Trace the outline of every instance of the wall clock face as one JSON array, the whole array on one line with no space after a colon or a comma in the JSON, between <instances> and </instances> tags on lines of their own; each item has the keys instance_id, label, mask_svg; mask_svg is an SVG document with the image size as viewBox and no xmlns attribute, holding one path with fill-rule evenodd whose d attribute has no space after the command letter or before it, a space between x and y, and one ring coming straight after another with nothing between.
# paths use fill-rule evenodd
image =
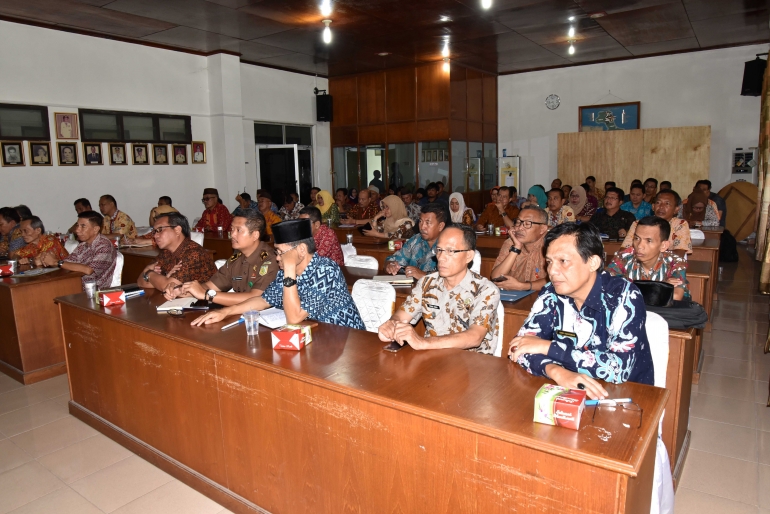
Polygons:
<instances>
[{"instance_id":1,"label":"wall clock face","mask_svg":"<svg viewBox=\"0 0 770 514\"><path fill-rule=\"evenodd\" d=\"M553 110L559 107L560 103L560 97L555 94L551 94L546 98L545 103L546 107L551 110Z\"/></svg>"}]
</instances>

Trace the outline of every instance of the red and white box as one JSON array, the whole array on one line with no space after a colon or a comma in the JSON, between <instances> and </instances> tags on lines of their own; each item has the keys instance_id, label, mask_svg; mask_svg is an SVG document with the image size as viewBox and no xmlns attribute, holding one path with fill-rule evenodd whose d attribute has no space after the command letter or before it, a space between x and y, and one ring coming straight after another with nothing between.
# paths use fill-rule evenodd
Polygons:
<instances>
[{"instance_id":1,"label":"red and white box","mask_svg":"<svg viewBox=\"0 0 770 514\"><path fill-rule=\"evenodd\" d=\"M7 277L7 276L11 276L14 274L13 271L13 265L11 264L4 264L0 265L0 276Z\"/></svg>"},{"instance_id":2,"label":"red and white box","mask_svg":"<svg viewBox=\"0 0 770 514\"><path fill-rule=\"evenodd\" d=\"M501 236L505 236L507 235L509 230L508 227L503 226L503 227L500 228L500 234Z\"/></svg>"},{"instance_id":3,"label":"red and white box","mask_svg":"<svg viewBox=\"0 0 770 514\"><path fill-rule=\"evenodd\" d=\"M272 330L271 336L273 349L280 350L291 350L298 351L311 342L312 342L311 327L302 325L287 325Z\"/></svg>"},{"instance_id":4,"label":"red and white box","mask_svg":"<svg viewBox=\"0 0 770 514\"><path fill-rule=\"evenodd\" d=\"M578 430L580 425L580 419L585 407L586 391L577 389L570 389L551 384L545 384L538 391L535 397L535 403L534 422L552 425Z\"/></svg>"},{"instance_id":5,"label":"red and white box","mask_svg":"<svg viewBox=\"0 0 770 514\"><path fill-rule=\"evenodd\" d=\"M125 292L122 290L107 290L98 292L100 304L104 307L120 305L125 304L126 299L125 296Z\"/></svg>"}]
</instances>

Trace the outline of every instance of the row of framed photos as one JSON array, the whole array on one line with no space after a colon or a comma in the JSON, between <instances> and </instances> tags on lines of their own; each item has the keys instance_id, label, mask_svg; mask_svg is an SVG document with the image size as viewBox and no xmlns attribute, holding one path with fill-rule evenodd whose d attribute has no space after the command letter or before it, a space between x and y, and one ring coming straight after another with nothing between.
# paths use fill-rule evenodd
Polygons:
<instances>
[{"instance_id":1,"label":"row of framed photos","mask_svg":"<svg viewBox=\"0 0 770 514\"><path fill-rule=\"evenodd\" d=\"M430 162L449 161L449 149L433 149L431 150L422 150L422 162Z\"/></svg>"},{"instance_id":2,"label":"row of framed photos","mask_svg":"<svg viewBox=\"0 0 770 514\"><path fill-rule=\"evenodd\" d=\"M150 165L166 165L170 162L176 165L199 164L206 164L206 152L205 141L192 141L190 156L186 144L171 144L171 151L169 155L169 144L130 143L132 165ZM108 155L106 159L102 152L102 143L90 143L82 142L83 161L85 165L103 165L107 159L110 165L126 165L128 161L126 150L126 143L108 143ZM22 142L7 142L0 142L0 150L2 166L7 167L16 167L25 166L25 156ZM34 166L52 166L51 142L30 142L28 144L29 165ZM59 166L79 166L78 147L78 142L57 142L57 157Z\"/></svg>"}]
</instances>

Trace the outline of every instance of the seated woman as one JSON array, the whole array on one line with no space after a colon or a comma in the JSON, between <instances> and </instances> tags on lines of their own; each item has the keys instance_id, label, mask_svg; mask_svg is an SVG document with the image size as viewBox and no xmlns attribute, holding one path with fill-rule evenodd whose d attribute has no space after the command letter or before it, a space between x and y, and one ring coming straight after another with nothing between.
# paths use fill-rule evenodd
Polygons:
<instances>
[{"instance_id":1,"label":"seated woman","mask_svg":"<svg viewBox=\"0 0 770 514\"><path fill-rule=\"evenodd\" d=\"M529 205L537 206L543 209L547 209L547 195L544 189L541 185L533 185L528 191L528 195L526 201L522 203L522 207Z\"/></svg>"},{"instance_id":2,"label":"seated woman","mask_svg":"<svg viewBox=\"0 0 770 514\"><path fill-rule=\"evenodd\" d=\"M348 201L348 190L345 188L338 188L335 193L335 203L338 209L338 212L342 215L344 214L343 218L347 218L346 214L350 210L352 206Z\"/></svg>"},{"instance_id":3,"label":"seated woman","mask_svg":"<svg viewBox=\"0 0 770 514\"><path fill-rule=\"evenodd\" d=\"M570 190L569 199L569 204L575 213L576 219L582 222L589 221L591 217L596 211L596 206L588 202L586 191L581 187Z\"/></svg>"},{"instance_id":4,"label":"seated woman","mask_svg":"<svg viewBox=\"0 0 770 514\"><path fill-rule=\"evenodd\" d=\"M583 189L586 194L586 200L587 204L590 204L592 209L594 213L600 208L599 201L596 196L590 193L590 188L588 184L584 183L579 186Z\"/></svg>"},{"instance_id":5,"label":"seated woman","mask_svg":"<svg viewBox=\"0 0 770 514\"><path fill-rule=\"evenodd\" d=\"M331 195L328 191L320 190L316 197L316 206L320 211L322 215L321 223L327 224L330 219L333 226L338 226L340 223L340 219L339 210Z\"/></svg>"},{"instance_id":6,"label":"seated woman","mask_svg":"<svg viewBox=\"0 0 770 514\"><path fill-rule=\"evenodd\" d=\"M453 224L462 224L472 226L475 219L475 216L473 210L465 205L464 198L461 193L455 192L450 195L449 208L450 206L450 216Z\"/></svg>"},{"instance_id":7,"label":"seated woman","mask_svg":"<svg viewBox=\"0 0 770 514\"><path fill-rule=\"evenodd\" d=\"M356 188L351 188L349 194L348 199L348 203L349 203L351 207L357 205L358 201L358 189Z\"/></svg>"},{"instance_id":8,"label":"seated woman","mask_svg":"<svg viewBox=\"0 0 770 514\"><path fill-rule=\"evenodd\" d=\"M718 212L714 207L706 195L701 192L693 192L682 204L679 208L678 218L686 220L691 227L695 228L701 226L719 226L719 217Z\"/></svg>"},{"instance_id":9,"label":"seated woman","mask_svg":"<svg viewBox=\"0 0 770 514\"><path fill-rule=\"evenodd\" d=\"M376 226L373 230L363 230L364 235L377 238L386 239L408 239L414 235L414 223L412 219L408 217L403 201L395 195L391 195L382 200L383 208L373 219Z\"/></svg>"}]
</instances>

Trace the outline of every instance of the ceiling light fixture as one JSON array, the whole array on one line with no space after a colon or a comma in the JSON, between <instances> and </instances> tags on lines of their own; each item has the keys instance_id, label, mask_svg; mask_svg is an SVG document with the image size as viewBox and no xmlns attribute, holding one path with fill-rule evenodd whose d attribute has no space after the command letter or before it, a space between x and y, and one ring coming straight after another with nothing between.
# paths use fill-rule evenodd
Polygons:
<instances>
[{"instance_id":1,"label":"ceiling light fixture","mask_svg":"<svg viewBox=\"0 0 770 514\"><path fill-rule=\"evenodd\" d=\"M332 39L332 34L329 26L332 21L333 20L326 19L321 21L324 23L325 27L323 31L323 39L324 43L329 44L331 43Z\"/></svg>"},{"instance_id":2,"label":"ceiling light fixture","mask_svg":"<svg viewBox=\"0 0 770 514\"><path fill-rule=\"evenodd\" d=\"M492 5L492 0L481 0L481 5L483 9L489 9Z\"/></svg>"},{"instance_id":3,"label":"ceiling light fixture","mask_svg":"<svg viewBox=\"0 0 770 514\"><path fill-rule=\"evenodd\" d=\"M575 16L571 16L567 19L570 21L574 21L575 20Z\"/></svg>"},{"instance_id":4,"label":"ceiling light fixture","mask_svg":"<svg viewBox=\"0 0 770 514\"><path fill-rule=\"evenodd\" d=\"M448 16L440 16L440 21L443 22L447 22L451 21L451 18Z\"/></svg>"},{"instance_id":5,"label":"ceiling light fixture","mask_svg":"<svg viewBox=\"0 0 770 514\"><path fill-rule=\"evenodd\" d=\"M381 52L377 54L377 55L382 57L390 55L390 52Z\"/></svg>"},{"instance_id":6,"label":"ceiling light fixture","mask_svg":"<svg viewBox=\"0 0 770 514\"><path fill-rule=\"evenodd\" d=\"M444 72L449 72L450 70L450 63L448 58L443 58L444 62L442 68Z\"/></svg>"},{"instance_id":7,"label":"ceiling light fixture","mask_svg":"<svg viewBox=\"0 0 770 514\"><path fill-rule=\"evenodd\" d=\"M320 6L321 15L327 18L331 15L332 9L331 4L331 0L322 0L322 2Z\"/></svg>"},{"instance_id":8,"label":"ceiling light fixture","mask_svg":"<svg viewBox=\"0 0 770 514\"><path fill-rule=\"evenodd\" d=\"M572 45L573 41L570 41L570 45L568 49L568 54L570 55L574 55L575 51L574 45L573 44Z\"/></svg>"},{"instance_id":9,"label":"ceiling light fixture","mask_svg":"<svg viewBox=\"0 0 770 514\"><path fill-rule=\"evenodd\" d=\"M443 58L445 58L449 57L449 42L450 41L446 40L442 49L441 54Z\"/></svg>"},{"instance_id":10,"label":"ceiling light fixture","mask_svg":"<svg viewBox=\"0 0 770 514\"><path fill-rule=\"evenodd\" d=\"M575 36L575 28L571 26L568 31L568 37L570 37L571 38Z\"/></svg>"}]
</instances>

